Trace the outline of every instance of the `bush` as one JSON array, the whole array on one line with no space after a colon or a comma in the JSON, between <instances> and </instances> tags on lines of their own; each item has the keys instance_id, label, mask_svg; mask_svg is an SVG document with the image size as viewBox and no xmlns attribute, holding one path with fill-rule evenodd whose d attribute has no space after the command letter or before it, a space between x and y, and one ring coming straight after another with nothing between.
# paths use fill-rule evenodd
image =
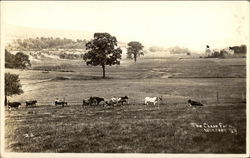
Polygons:
<instances>
[{"instance_id":1,"label":"bush","mask_svg":"<svg viewBox=\"0 0 250 158\"><path fill-rule=\"evenodd\" d=\"M29 58L30 57L22 52L19 52L15 55L12 54L5 49L5 67L8 68L19 68L24 69L31 65Z\"/></svg>"}]
</instances>

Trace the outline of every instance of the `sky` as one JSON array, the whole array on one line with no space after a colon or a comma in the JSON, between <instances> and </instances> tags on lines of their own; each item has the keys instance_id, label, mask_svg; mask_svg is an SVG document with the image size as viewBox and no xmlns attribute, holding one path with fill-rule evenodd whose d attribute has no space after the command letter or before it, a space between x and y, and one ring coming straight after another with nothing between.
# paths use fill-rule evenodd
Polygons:
<instances>
[{"instance_id":1,"label":"sky","mask_svg":"<svg viewBox=\"0 0 250 158\"><path fill-rule=\"evenodd\" d=\"M195 50L204 50L206 45L210 45L213 48L221 48L236 45L245 44L249 42L249 2L245 1L241 2L235 1L186 1L161 1L155 2L139 1L135 2L129 1L95 1L91 2L77 1L25 1L5 1L1 3L2 7L1 18L4 17L4 24L8 24L38 28L58 29L84 31L93 32L107 32L117 37L117 39L125 42L134 41L138 41L145 45L156 45L165 47L169 47L177 45Z\"/></svg>"}]
</instances>

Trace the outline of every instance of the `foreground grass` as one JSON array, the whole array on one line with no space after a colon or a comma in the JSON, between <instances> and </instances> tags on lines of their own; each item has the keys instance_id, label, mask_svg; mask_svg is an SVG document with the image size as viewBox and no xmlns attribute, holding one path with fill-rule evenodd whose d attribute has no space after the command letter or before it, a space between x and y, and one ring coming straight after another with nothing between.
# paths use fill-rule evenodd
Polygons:
<instances>
[{"instance_id":1,"label":"foreground grass","mask_svg":"<svg viewBox=\"0 0 250 158\"><path fill-rule=\"evenodd\" d=\"M208 107L196 108L187 107L183 104L167 105L165 104L161 106L160 110L152 106L146 107L143 105L129 105L121 107L108 108L98 107L93 107L83 108L80 106L74 106L62 108L57 107L47 106L32 108L22 108L16 111L6 112L6 150L18 152L84 152L91 153L95 152L108 153L245 153L245 136L246 132L245 111L245 105L240 103L232 105L220 105ZM237 129L237 133L224 132L226 133L212 132L207 133L202 129L192 127L192 123L203 124L201 123L216 124L220 123L232 125ZM25 133L29 135L32 133L33 137L25 136Z\"/></svg>"},{"instance_id":2,"label":"foreground grass","mask_svg":"<svg viewBox=\"0 0 250 158\"><path fill-rule=\"evenodd\" d=\"M28 99L38 99L38 108L23 108L9 112L5 110L5 151L24 152L72 152L131 153L245 153L246 143L246 105L242 98L246 93L246 66L245 59L164 59L143 59L134 64L129 63L118 66L107 67L107 79L101 79L101 69L97 67L88 67L81 61L45 61L34 66L34 70L23 71L15 70L6 70L20 75L22 85L24 90L24 94L9 99L12 101L19 101L23 103ZM130 105L112 108L94 107L83 108L80 106L82 99L92 96L98 96L106 98L129 95ZM238 133L223 132L206 132L201 128L196 128L192 124L226 124L235 128ZM143 99L147 96L163 96L163 101L160 110L152 106L147 107L143 106ZM56 97L65 97L69 103L68 107L63 108L51 106ZM199 108L186 107L187 100L191 98L205 103L205 107ZM49 72L43 73L44 69Z\"/></svg>"}]
</instances>

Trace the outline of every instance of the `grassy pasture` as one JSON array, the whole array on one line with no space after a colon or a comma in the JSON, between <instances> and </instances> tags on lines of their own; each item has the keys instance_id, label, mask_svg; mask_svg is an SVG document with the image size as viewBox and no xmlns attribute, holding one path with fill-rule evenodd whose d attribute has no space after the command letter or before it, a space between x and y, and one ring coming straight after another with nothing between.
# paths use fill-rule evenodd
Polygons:
<instances>
[{"instance_id":1,"label":"grassy pasture","mask_svg":"<svg viewBox=\"0 0 250 158\"><path fill-rule=\"evenodd\" d=\"M20 74L21 82L23 86L24 94L10 98L10 100L23 102L28 99L38 99L38 106L34 108L26 108L22 106L19 110L5 111L5 136L6 140L5 147L6 151L25 152L96 152L111 153L115 152L128 153L245 153L246 121L246 106L241 97L246 95L246 59L197 59L143 58L136 63L125 61L119 66L107 67L107 79L101 79L101 67L87 67L82 61L60 60L55 61L51 59L33 63L33 70L6 70L6 71ZM92 96L108 97L129 95L130 104L122 107L90 107L84 108L80 107L82 99ZM237 134L228 131L223 133L217 132L205 132L203 128L194 128L193 123L200 124L217 124L221 123L233 126L237 130ZM145 107L143 101L146 96L164 96L159 109L152 105ZM52 106L55 97L65 97L70 105L64 108ZM201 101L206 105L203 107L191 108L186 106L189 98ZM24 136L31 133L35 136L30 137ZM45 70L50 72L44 74Z\"/></svg>"}]
</instances>

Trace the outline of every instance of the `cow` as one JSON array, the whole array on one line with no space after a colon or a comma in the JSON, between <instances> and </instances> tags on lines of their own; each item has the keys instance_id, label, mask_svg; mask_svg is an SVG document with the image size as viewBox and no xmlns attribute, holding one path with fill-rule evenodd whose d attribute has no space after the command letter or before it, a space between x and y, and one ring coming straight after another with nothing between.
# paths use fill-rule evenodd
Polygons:
<instances>
[{"instance_id":1,"label":"cow","mask_svg":"<svg viewBox=\"0 0 250 158\"><path fill-rule=\"evenodd\" d=\"M88 101L84 99L83 99L82 103L82 107L86 106L87 104L88 106Z\"/></svg>"},{"instance_id":2,"label":"cow","mask_svg":"<svg viewBox=\"0 0 250 158\"><path fill-rule=\"evenodd\" d=\"M108 102L106 101L102 101L98 104L101 106L106 107L108 104Z\"/></svg>"},{"instance_id":3,"label":"cow","mask_svg":"<svg viewBox=\"0 0 250 158\"><path fill-rule=\"evenodd\" d=\"M55 102L55 106L60 105L62 105L63 108L65 104L66 106L67 104L68 103L64 100L60 99L56 99Z\"/></svg>"},{"instance_id":4,"label":"cow","mask_svg":"<svg viewBox=\"0 0 250 158\"><path fill-rule=\"evenodd\" d=\"M14 108L18 109L19 106L21 106L21 103L19 102L8 102L9 109L10 108Z\"/></svg>"},{"instance_id":5,"label":"cow","mask_svg":"<svg viewBox=\"0 0 250 158\"><path fill-rule=\"evenodd\" d=\"M120 99L119 97L113 97L110 99L110 103L113 105L114 104L118 104L118 103Z\"/></svg>"},{"instance_id":6,"label":"cow","mask_svg":"<svg viewBox=\"0 0 250 158\"><path fill-rule=\"evenodd\" d=\"M122 97L121 96L118 102L119 104L120 102L123 106L123 103L126 103L124 102L128 103L128 99L130 99L126 96Z\"/></svg>"},{"instance_id":7,"label":"cow","mask_svg":"<svg viewBox=\"0 0 250 158\"><path fill-rule=\"evenodd\" d=\"M157 102L158 106L159 106L159 101L163 100L162 99L162 97L145 97L145 104L148 105L149 103L153 103L155 106Z\"/></svg>"},{"instance_id":8,"label":"cow","mask_svg":"<svg viewBox=\"0 0 250 158\"><path fill-rule=\"evenodd\" d=\"M104 101L104 98L96 97L90 97L88 100L88 104L91 105L99 105L100 102Z\"/></svg>"},{"instance_id":9,"label":"cow","mask_svg":"<svg viewBox=\"0 0 250 158\"><path fill-rule=\"evenodd\" d=\"M196 101L192 101L190 98L188 101L189 106L205 106L201 103Z\"/></svg>"},{"instance_id":10,"label":"cow","mask_svg":"<svg viewBox=\"0 0 250 158\"><path fill-rule=\"evenodd\" d=\"M107 99L103 102L105 102L105 106L114 106L114 102L110 99Z\"/></svg>"},{"instance_id":11,"label":"cow","mask_svg":"<svg viewBox=\"0 0 250 158\"><path fill-rule=\"evenodd\" d=\"M120 102L122 106L124 104L122 103L128 102L128 97L126 96L122 97L114 97L110 99L110 102L114 105L115 104L119 104Z\"/></svg>"},{"instance_id":12,"label":"cow","mask_svg":"<svg viewBox=\"0 0 250 158\"><path fill-rule=\"evenodd\" d=\"M26 102L26 106L27 108L30 104L30 106L36 105L37 101L38 100L26 100L25 104Z\"/></svg>"}]
</instances>

